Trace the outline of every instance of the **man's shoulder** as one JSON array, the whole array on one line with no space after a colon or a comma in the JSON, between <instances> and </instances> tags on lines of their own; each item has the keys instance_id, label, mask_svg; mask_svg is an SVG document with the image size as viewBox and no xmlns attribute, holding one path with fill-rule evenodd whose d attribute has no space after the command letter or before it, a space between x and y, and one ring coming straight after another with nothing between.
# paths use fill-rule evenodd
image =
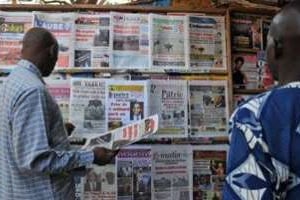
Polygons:
<instances>
[{"instance_id":1,"label":"man's shoulder","mask_svg":"<svg viewBox=\"0 0 300 200\"><path fill-rule=\"evenodd\" d=\"M242 118L240 117L252 115L256 118L258 119L262 111L262 109L266 103L268 98L270 97L271 91L268 91L257 95L255 95L249 98L244 102L236 108L232 115L231 120L235 117Z\"/></svg>"}]
</instances>

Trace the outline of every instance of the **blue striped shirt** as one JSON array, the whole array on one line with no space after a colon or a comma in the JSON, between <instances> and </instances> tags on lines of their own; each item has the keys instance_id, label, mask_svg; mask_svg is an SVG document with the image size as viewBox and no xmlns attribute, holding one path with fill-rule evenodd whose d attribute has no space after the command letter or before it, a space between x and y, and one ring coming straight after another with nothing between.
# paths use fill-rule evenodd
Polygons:
<instances>
[{"instance_id":1,"label":"blue striped shirt","mask_svg":"<svg viewBox=\"0 0 300 200\"><path fill-rule=\"evenodd\" d=\"M11 73L3 85L2 91L0 93L0 198L2 200L64 200L75 199L75 190L73 169L89 165L93 162L94 157L92 151L72 151L69 144L60 111L58 106L54 99L49 95L39 70L30 62L22 59Z\"/></svg>"},{"instance_id":2,"label":"blue striped shirt","mask_svg":"<svg viewBox=\"0 0 300 200\"><path fill-rule=\"evenodd\" d=\"M227 175L223 195L223 200L263 200L278 199L295 200L300 198L300 101L300 82L294 82L257 96L249 100L242 105L234 112L230 121L230 147L229 156L227 164Z\"/></svg>"}]
</instances>

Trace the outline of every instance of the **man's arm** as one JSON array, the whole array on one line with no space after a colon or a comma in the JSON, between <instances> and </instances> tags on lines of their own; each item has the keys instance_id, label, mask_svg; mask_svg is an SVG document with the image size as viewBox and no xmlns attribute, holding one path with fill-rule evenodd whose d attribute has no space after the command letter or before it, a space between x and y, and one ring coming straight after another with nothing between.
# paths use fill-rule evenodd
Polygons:
<instances>
[{"instance_id":1,"label":"man's arm","mask_svg":"<svg viewBox=\"0 0 300 200\"><path fill-rule=\"evenodd\" d=\"M246 108L240 108L233 116L230 122L230 146L226 173L227 175L223 193L223 200L262 199L272 199L272 181L269 173L274 171L270 158L267 145L262 136L262 128L254 113Z\"/></svg>"},{"instance_id":2,"label":"man's arm","mask_svg":"<svg viewBox=\"0 0 300 200\"><path fill-rule=\"evenodd\" d=\"M15 161L21 171L28 173L32 172L47 173L59 173L69 171L73 169L89 165L93 163L93 161L98 161L102 159L94 158L94 154L93 151L83 151L85 150L77 151L58 151L52 148L49 144L49 112L49 106L47 103L46 91L42 88L33 88L21 95L14 107L12 115L13 145L12 149L13 149L15 157ZM98 150L99 155L103 157L103 163L107 162L105 150Z\"/></svg>"}]
</instances>

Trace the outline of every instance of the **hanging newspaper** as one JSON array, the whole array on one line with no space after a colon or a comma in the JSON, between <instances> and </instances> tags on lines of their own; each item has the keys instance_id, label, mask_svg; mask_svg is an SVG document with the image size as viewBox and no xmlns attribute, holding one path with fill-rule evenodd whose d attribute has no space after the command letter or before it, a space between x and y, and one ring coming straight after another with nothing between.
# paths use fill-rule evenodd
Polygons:
<instances>
[{"instance_id":1,"label":"hanging newspaper","mask_svg":"<svg viewBox=\"0 0 300 200\"><path fill-rule=\"evenodd\" d=\"M12 4L12 0L0 0L0 4Z\"/></svg>"},{"instance_id":2,"label":"hanging newspaper","mask_svg":"<svg viewBox=\"0 0 300 200\"><path fill-rule=\"evenodd\" d=\"M148 68L149 66L149 15L145 14L138 14L118 13L112 12L111 15L112 28L111 33L111 40L113 44L112 67L117 68Z\"/></svg>"},{"instance_id":3,"label":"hanging newspaper","mask_svg":"<svg viewBox=\"0 0 300 200\"><path fill-rule=\"evenodd\" d=\"M187 52L187 39L186 18L183 16L167 16L154 14L150 14L150 43L151 55L150 53L151 61L151 66L155 68L173 68L186 69L187 65L187 57L185 52Z\"/></svg>"},{"instance_id":4,"label":"hanging newspaper","mask_svg":"<svg viewBox=\"0 0 300 200\"><path fill-rule=\"evenodd\" d=\"M75 29L75 25L76 13L51 13L37 12L33 12L34 18L34 23L33 23L35 27L40 27L45 28L52 32L56 38L59 44L59 53L58 60L56 66L58 68L63 68L72 67L74 63L74 53Z\"/></svg>"},{"instance_id":5,"label":"hanging newspaper","mask_svg":"<svg viewBox=\"0 0 300 200\"><path fill-rule=\"evenodd\" d=\"M260 70L260 87L266 89L270 89L274 87L277 84L271 72L270 66L268 65L266 55L266 51L258 51L257 54L257 65Z\"/></svg>"},{"instance_id":6,"label":"hanging newspaper","mask_svg":"<svg viewBox=\"0 0 300 200\"><path fill-rule=\"evenodd\" d=\"M188 47L189 53L189 65L191 69L205 69L226 70L227 66L226 63L226 50L225 27L225 18L221 16L188 16L189 22L189 49Z\"/></svg>"},{"instance_id":7,"label":"hanging newspaper","mask_svg":"<svg viewBox=\"0 0 300 200\"><path fill-rule=\"evenodd\" d=\"M142 139L146 139L153 135L157 132L158 128L158 115L152 115L154 116L147 117L142 120L137 121L122 127L109 131L105 133L92 134L88 134L80 136L81 137L76 136L76 133L69 137L69 139L74 148L76 147L86 149L92 149L95 147L103 147L114 150L120 149Z\"/></svg>"},{"instance_id":8,"label":"hanging newspaper","mask_svg":"<svg viewBox=\"0 0 300 200\"><path fill-rule=\"evenodd\" d=\"M16 65L21 58L21 50L23 37L26 31L32 27L32 14L29 12L8 12L0 11L0 63L0 67L9 68L16 66Z\"/></svg>"},{"instance_id":9,"label":"hanging newspaper","mask_svg":"<svg viewBox=\"0 0 300 200\"><path fill-rule=\"evenodd\" d=\"M100 14L78 14L76 21L76 34L74 67L80 67L85 68L89 67L96 68L105 68L109 67L110 51L110 43L109 39L110 31L110 15L108 14L98 13Z\"/></svg>"},{"instance_id":10,"label":"hanging newspaper","mask_svg":"<svg viewBox=\"0 0 300 200\"><path fill-rule=\"evenodd\" d=\"M233 63L232 70L232 74L233 86L234 88L243 89L256 89L261 87L261 78L262 70L257 64L257 55L253 54L234 54L232 57L233 60L232 65Z\"/></svg>"},{"instance_id":11,"label":"hanging newspaper","mask_svg":"<svg viewBox=\"0 0 300 200\"><path fill-rule=\"evenodd\" d=\"M154 200L192 200L192 155L190 146L182 145L153 145L152 148L152 198Z\"/></svg>"},{"instance_id":12,"label":"hanging newspaper","mask_svg":"<svg viewBox=\"0 0 300 200\"><path fill-rule=\"evenodd\" d=\"M107 81L107 91L106 100L107 108L108 130L111 130L125 125L129 123L134 121L143 119L144 117L148 116L148 81L140 81L112 80Z\"/></svg>"},{"instance_id":13,"label":"hanging newspaper","mask_svg":"<svg viewBox=\"0 0 300 200\"><path fill-rule=\"evenodd\" d=\"M187 105L187 81L183 80L152 80L150 90L150 114L159 114L159 121L160 121L158 133L156 136L167 137L187 137L187 126L188 120Z\"/></svg>"},{"instance_id":14,"label":"hanging newspaper","mask_svg":"<svg viewBox=\"0 0 300 200\"><path fill-rule=\"evenodd\" d=\"M106 84L104 79L88 78L71 78L71 86L70 109L70 122L76 125L76 133L80 135L82 134L103 133L107 130L106 126L107 124L105 110L105 86Z\"/></svg>"},{"instance_id":15,"label":"hanging newspaper","mask_svg":"<svg viewBox=\"0 0 300 200\"><path fill-rule=\"evenodd\" d=\"M116 182L115 165L113 164L106 164L108 165L101 166L93 165L93 166L88 172L83 182L84 198L82 199L87 200L115 200L116 198Z\"/></svg>"},{"instance_id":16,"label":"hanging newspaper","mask_svg":"<svg viewBox=\"0 0 300 200\"><path fill-rule=\"evenodd\" d=\"M191 136L194 137L205 137L222 136L226 135L228 117L229 115L228 93L227 82L225 81L189 81L190 99L190 108Z\"/></svg>"},{"instance_id":17,"label":"hanging newspaper","mask_svg":"<svg viewBox=\"0 0 300 200\"><path fill-rule=\"evenodd\" d=\"M228 146L224 145L213 145L215 146L208 145L203 146L193 146L193 199L211 200L214 199L221 199L223 187L225 182L225 178L226 160L227 156Z\"/></svg>"},{"instance_id":18,"label":"hanging newspaper","mask_svg":"<svg viewBox=\"0 0 300 200\"><path fill-rule=\"evenodd\" d=\"M56 101L59 107L63 117L63 121L68 122L69 115L69 111L70 93L70 80L68 79L62 80L64 79L56 79L46 78L45 81L47 85L48 90L51 95Z\"/></svg>"},{"instance_id":19,"label":"hanging newspaper","mask_svg":"<svg viewBox=\"0 0 300 200\"><path fill-rule=\"evenodd\" d=\"M119 152L116 158L117 180L117 199L135 200L139 200L144 199L151 200L151 148L147 146L131 146L133 147L123 149Z\"/></svg>"}]
</instances>

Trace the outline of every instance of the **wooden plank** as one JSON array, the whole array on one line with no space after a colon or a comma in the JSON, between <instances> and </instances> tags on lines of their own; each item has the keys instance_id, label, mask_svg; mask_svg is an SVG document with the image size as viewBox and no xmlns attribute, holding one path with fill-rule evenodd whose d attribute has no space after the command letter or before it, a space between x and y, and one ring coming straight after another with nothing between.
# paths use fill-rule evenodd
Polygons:
<instances>
[{"instance_id":1,"label":"wooden plank","mask_svg":"<svg viewBox=\"0 0 300 200\"><path fill-rule=\"evenodd\" d=\"M234 89L234 93L237 94L257 94L262 93L267 91L268 90L262 88L260 89Z\"/></svg>"},{"instance_id":2,"label":"wooden plank","mask_svg":"<svg viewBox=\"0 0 300 200\"><path fill-rule=\"evenodd\" d=\"M231 22L230 13L228 9L226 15L225 20L225 24L226 38L227 56L227 65L228 83L228 87L229 109L229 113L230 115L233 111L233 86L232 77L231 54L232 56L231 47Z\"/></svg>"},{"instance_id":3,"label":"wooden plank","mask_svg":"<svg viewBox=\"0 0 300 200\"><path fill-rule=\"evenodd\" d=\"M170 8L172 7L167 8L147 6L138 6L122 5L114 6L116 5L108 6L104 6L87 4L79 5L81 4L67 5L48 5L26 4L22 5L4 4L0 4L0 10L7 11L49 11L53 12L62 11L68 12L75 11L98 11L105 12L114 11L119 12L142 13L167 13L172 12L203 13L209 14L226 15L226 9L216 8L194 9Z\"/></svg>"},{"instance_id":4,"label":"wooden plank","mask_svg":"<svg viewBox=\"0 0 300 200\"><path fill-rule=\"evenodd\" d=\"M230 5L229 10L231 13L234 12L238 12L251 14L266 15L273 16L278 12L280 11L280 8L276 7L272 8L273 9L263 8L246 7L240 6L231 6Z\"/></svg>"}]
</instances>

